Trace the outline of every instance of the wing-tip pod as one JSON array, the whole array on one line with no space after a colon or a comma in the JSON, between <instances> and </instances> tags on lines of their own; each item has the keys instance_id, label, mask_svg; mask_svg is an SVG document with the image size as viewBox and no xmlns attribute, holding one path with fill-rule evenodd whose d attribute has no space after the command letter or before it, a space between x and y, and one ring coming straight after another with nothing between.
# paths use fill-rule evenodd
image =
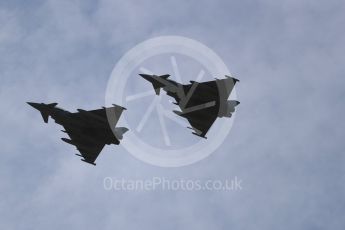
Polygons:
<instances>
[{"instance_id":1,"label":"wing-tip pod","mask_svg":"<svg viewBox=\"0 0 345 230\"><path fill-rule=\"evenodd\" d=\"M113 106L119 108L123 110L127 110L127 108L114 104L112 104Z\"/></svg>"},{"instance_id":2,"label":"wing-tip pod","mask_svg":"<svg viewBox=\"0 0 345 230\"><path fill-rule=\"evenodd\" d=\"M88 161L84 159L81 159L81 161L85 162L92 165L96 166L96 164L94 162Z\"/></svg>"},{"instance_id":3,"label":"wing-tip pod","mask_svg":"<svg viewBox=\"0 0 345 230\"><path fill-rule=\"evenodd\" d=\"M240 82L240 80L236 78L226 75L224 76L227 78L233 79L234 83L239 82Z\"/></svg>"},{"instance_id":4,"label":"wing-tip pod","mask_svg":"<svg viewBox=\"0 0 345 230\"><path fill-rule=\"evenodd\" d=\"M195 132L193 132L191 133L197 136L202 138L207 139L207 137L203 135L199 134Z\"/></svg>"},{"instance_id":5,"label":"wing-tip pod","mask_svg":"<svg viewBox=\"0 0 345 230\"><path fill-rule=\"evenodd\" d=\"M193 130L192 134L197 135L195 136L201 137L205 139L206 139L208 138L204 135L201 134L203 133L199 130L195 128L191 127L186 127L189 129Z\"/></svg>"},{"instance_id":6,"label":"wing-tip pod","mask_svg":"<svg viewBox=\"0 0 345 230\"><path fill-rule=\"evenodd\" d=\"M180 116L182 116L183 113L181 111L173 110L174 113Z\"/></svg>"},{"instance_id":7,"label":"wing-tip pod","mask_svg":"<svg viewBox=\"0 0 345 230\"><path fill-rule=\"evenodd\" d=\"M74 154L77 156L82 157L82 159L79 159L82 161L89 164L96 166L97 165L93 162L87 160L80 154Z\"/></svg>"}]
</instances>

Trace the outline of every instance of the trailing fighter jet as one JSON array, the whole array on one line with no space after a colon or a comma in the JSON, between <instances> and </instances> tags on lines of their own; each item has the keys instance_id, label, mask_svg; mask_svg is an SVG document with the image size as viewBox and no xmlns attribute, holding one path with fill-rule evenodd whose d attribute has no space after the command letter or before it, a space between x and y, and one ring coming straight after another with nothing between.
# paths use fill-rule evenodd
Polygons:
<instances>
[{"instance_id":1,"label":"trailing fighter jet","mask_svg":"<svg viewBox=\"0 0 345 230\"><path fill-rule=\"evenodd\" d=\"M111 144L119 145L120 141L123 137L123 134L129 130L123 127L115 128L116 125L122 113L125 108L115 105L112 107L89 111L78 109L78 112L74 113L69 112L55 106L58 104L56 103L47 104L41 103L26 102L36 109L39 110L45 123L48 123L49 116L53 118L57 124L61 124L64 128L63 132L67 133L70 139L64 138L60 138L65 142L69 144L74 145L81 154L75 154L78 156L82 157L81 161L94 165L96 159L106 144L110 145Z\"/></svg>"},{"instance_id":2,"label":"trailing fighter jet","mask_svg":"<svg viewBox=\"0 0 345 230\"><path fill-rule=\"evenodd\" d=\"M174 98L176 102L174 103L180 107L181 111L172 111L182 117L186 118L191 125L195 135L205 138L208 131L218 117L231 117L236 107L240 102L233 100L227 100L234 86L239 80L228 76L224 79L217 79L213 81L202 82L200 83L194 81L190 81L190 84L184 85L169 79L170 74L158 76L156 75L138 74L141 76L152 84L157 95L159 95L161 87L170 96Z\"/></svg>"}]
</instances>

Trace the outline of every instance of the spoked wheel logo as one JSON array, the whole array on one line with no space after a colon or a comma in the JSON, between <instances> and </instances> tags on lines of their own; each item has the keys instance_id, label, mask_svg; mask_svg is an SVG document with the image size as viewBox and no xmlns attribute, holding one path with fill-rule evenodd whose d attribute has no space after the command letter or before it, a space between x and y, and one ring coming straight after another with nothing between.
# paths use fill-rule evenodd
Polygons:
<instances>
[{"instance_id":1,"label":"spoked wheel logo","mask_svg":"<svg viewBox=\"0 0 345 230\"><path fill-rule=\"evenodd\" d=\"M199 42L188 38L177 36L163 36L147 40L139 44L130 50L121 58L112 71L107 87L105 99L106 106L110 106L114 103L125 107L129 110L121 119L121 124L129 129L121 143L127 151L135 157L149 164L164 167L176 167L189 165L205 158L215 151L225 140L231 129L235 116L235 112L231 118L218 118L207 134L207 140L193 135L186 127L190 126L186 120L174 114L172 110L178 110L177 106L173 104L174 100L163 91L157 96L152 86L138 75L142 73L159 75L170 74L172 79L186 85L190 80L201 82L214 79L214 77L223 78L230 73L227 67L218 55L209 48ZM237 99L235 88L231 94L232 101Z\"/></svg>"}]
</instances>

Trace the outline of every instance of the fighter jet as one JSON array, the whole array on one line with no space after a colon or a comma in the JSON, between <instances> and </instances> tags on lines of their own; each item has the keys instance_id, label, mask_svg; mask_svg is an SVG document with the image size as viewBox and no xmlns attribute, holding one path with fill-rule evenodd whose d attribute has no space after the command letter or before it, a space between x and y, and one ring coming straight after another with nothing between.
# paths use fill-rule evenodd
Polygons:
<instances>
[{"instance_id":1,"label":"fighter jet","mask_svg":"<svg viewBox=\"0 0 345 230\"><path fill-rule=\"evenodd\" d=\"M139 74L141 76L152 84L157 95L160 95L160 89L166 91L168 95L174 98L176 102L174 104L180 107L181 111L172 111L182 117L186 118L192 127L187 127L193 130L192 134L205 138L207 133L215 121L219 117L231 117L236 107L240 102L235 100L227 100L235 85L240 80L228 76L224 79L216 79L212 81L200 82L190 81L190 84L183 85L170 79L168 74L159 76L155 75Z\"/></svg>"},{"instance_id":2,"label":"fighter jet","mask_svg":"<svg viewBox=\"0 0 345 230\"><path fill-rule=\"evenodd\" d=\"M53 118L57 124L61 124L64 128L63 132L67 133L70 138L60 138L65 142L69 144L74 145L81 154L75 154L78 156L82 157L81 161L94 165L96 159L106 144L108 145L112 144L119 145L120 141L123 137L123 134L129 130L123 127L114 128L116 125L122 113L125 108L117 105L112 105L115 107L105 108L96 110L86 111L79 108L76 113L72 113L57 107L57 103L46 104L40 103L26 102L36 109L39 110L45 123L48 123L49 117Z\"/></svg>"}]
</instances>

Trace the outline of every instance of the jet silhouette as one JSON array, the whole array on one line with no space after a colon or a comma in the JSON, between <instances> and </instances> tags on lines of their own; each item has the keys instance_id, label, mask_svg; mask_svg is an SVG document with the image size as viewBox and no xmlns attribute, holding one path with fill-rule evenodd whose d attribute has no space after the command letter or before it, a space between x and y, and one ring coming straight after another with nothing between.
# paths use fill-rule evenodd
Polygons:
<instances>
[{"instance_id":1,"label":"jet silhouette","mask_svg":"<svg viewBox=\"0 0 345 230\"><path fill-rule=\"evenodd\" d=\"M116 125L122 113L125 108L117 105L112 105L115 107L105 108L96 110L86 111L79 108L77 113L72 113L57 107L57 103L46 104L40 103L26 102L36 109L39 110L45 123L47 123L50 116L56 123L62 125L64 128L63 132L67 133L70 139L64 138L60 138L65 142L69 144L74 145L81 154L75 154L83 158L80 160L96 166L95 161L105 145L116 144L114 145L119 145L124 133L128 131L128 129L123 127L115 128Z\"/></svg>"},{"instance_id":2,"label":"jet silhouette","mask_svg":"<svg viewBox=\"0 0 345 230\"><path fill-rule=\"evenodd\" d=\"M151 83L157 95L161 94L159 89L163 89L170 96L174 98L176 102L174 103L180 107L181 111L172 111L176 114L187 119L190 124L194 134L201 137L205 138L208 131L218 117L231 117L236 107L240 102L233 100L227 100L235 85L240 80L228 76L224 79L217 79L213 81L201 82L190 81L190 84L184 85L169 79L169 74L158 76L156 75L138 74Z\"/></svg>"}]
</instances>

